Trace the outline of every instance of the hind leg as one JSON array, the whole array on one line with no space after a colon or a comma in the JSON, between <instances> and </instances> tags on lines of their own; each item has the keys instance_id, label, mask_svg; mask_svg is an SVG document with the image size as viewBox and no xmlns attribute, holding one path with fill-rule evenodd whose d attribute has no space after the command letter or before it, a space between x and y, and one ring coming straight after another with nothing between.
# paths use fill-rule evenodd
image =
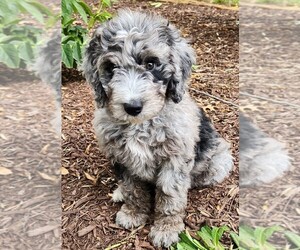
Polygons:
<instances>
[{"instance_id":1,"label":"hind leg","mask_svg":"<svg viewBox=\"0 0 300 250\"><path fill-rule=\"evenodd\" d=\"M192 187L201 187L210 186L222 182L225 178L229 176L230 171L232 170L233 164L233 158L230 151L230 145L222 138L216 138L216 146L210 149L204 153L204 158L200 161L196 161L194 168L191 173L192 181Z\"/></svg>"}]
</instances>

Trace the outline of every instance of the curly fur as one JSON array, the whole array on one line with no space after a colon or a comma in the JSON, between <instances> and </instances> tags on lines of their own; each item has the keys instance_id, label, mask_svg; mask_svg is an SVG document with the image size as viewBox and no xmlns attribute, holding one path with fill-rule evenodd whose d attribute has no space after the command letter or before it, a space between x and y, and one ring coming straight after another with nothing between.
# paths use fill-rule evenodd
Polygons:
<instances>
[{"instance_id":1,"label":"curly fur","mask_svg":"<svg viewBox=\"0 0 300 250\"><path fill-rule=\"evenodd\" d=\"M56 99L56 112L55 117L52 121L52 125L59 134L61 131L61 36L60 31L55 31L52 35L39 49L39 51L35 61L34 65L32 65L32 70L34 70L37 76L45 83L51 86L54 91Z\"/></svg>"},{"instance_id":2,"label":"curly fur","mask_svg":"<svg viewBox=\"0 0 300 250\"><path fill-rule=\"evenodd\" d=\"M95 112L94 127L101 149L114 165L119 182L119 186L113 195L113 200L126 202L116 216L116 222L126 228L136 227L146 222L154 209L154 223L150 233L154 245L167 247L178 240L178 233L184 229L183 219L187 202L187 191L193 186L205 186L221 182L229 173L232 167L232 157L230 153L229 144L219 136L214 127L203 111L197 107L187 92L188 81L195 58L193 50L181 36L178 30L166 20L154 15L123 10L119 12L118 16L97 29L86 50L83 68L87 80L94 89L97 108ZM123 105L134 101L142 103L142 111L137 115L130 115L125 110ZM152 67L148 68L149 62Z\"/></svg>"},{"instance_id":3,"label":"curly fur","mask_svg":"<svg viewBox=\"0 0 300 250\"><path fill-rule=\"evenodd\" d=\"M259 185L271 182L283 175L290 167L290 159L284 147L284 145L272 138L262 131L247 118L242 114L240 114L240 186L248 186Z\"/></svg>"}]
</instances>

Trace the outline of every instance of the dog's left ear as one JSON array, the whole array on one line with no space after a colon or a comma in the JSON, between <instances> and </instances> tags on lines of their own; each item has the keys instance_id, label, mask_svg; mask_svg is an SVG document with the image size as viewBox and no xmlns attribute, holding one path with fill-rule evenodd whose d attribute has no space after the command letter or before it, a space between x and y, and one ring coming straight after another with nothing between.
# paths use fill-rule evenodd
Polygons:
<instances>
[{"instance_id":1,"label":"dog's left ear","mask_svg":"<svg viewBox=\"0 0 300 250\"><path fill-rule=\"evenodd\" d=\"M170 80L167 87L167 97L171 99L176 103L178 103L181 101L187 87L187 81L191 74L192 65L195 64L195 53L193 49L187 42L184 38L181 37L179 31L172 25L168 23L164 30L167 37L167 43L169 47L170 45L171 50L170 59L170 63L173 67L174 71Z\"/></svg>"}]
</instances>

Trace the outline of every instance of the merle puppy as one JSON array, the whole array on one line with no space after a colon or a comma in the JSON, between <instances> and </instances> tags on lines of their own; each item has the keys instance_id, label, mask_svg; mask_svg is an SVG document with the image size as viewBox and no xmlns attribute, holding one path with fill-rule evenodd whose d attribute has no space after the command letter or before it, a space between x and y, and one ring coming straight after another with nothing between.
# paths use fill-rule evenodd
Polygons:
<instances>
[{"instance_id":1,"label":"merle puppy","mask_svg":"<svg viewBox=\"0 0 300 250\"><path fill-rule=\"evenodd\" d=\"M187 203L187 191L192 187L209 185L221 182L229 173L232 168L232 158L229 144L218 134L210 121L203 112L190 97L187 90L192 65L195 61L194 51L180 35L179 31L165 19L154 15L123 10L119 12L117 16L100 27L96 30L86 50L83 68L87 81L93 86L97 107L95 113L94 126L101 150L115 167L119 180L119 185L113 196L114 201L121 201L125 203L117 214L116 223L126 228L136 227L145 223L152 214L154 215L154 224L151 229L150 235L154 245L167 247L179 240L178 233L185 229L183 220Z\"/></svg>"}]
</instances>

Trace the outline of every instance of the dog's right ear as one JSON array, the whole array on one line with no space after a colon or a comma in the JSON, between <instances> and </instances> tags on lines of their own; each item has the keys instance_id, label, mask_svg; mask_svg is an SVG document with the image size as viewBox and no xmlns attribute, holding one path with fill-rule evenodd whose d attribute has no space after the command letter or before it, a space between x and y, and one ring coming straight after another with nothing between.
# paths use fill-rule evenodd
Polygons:
<instances>
[{"instance_id":1,"label":"dog's right ear","mask_svg":"<svg viewBox=\"0 0 300 250\"><path fill-rule=\"evenodd\" d=\"M167 87L167 97L173 100L174 103L179 103L182 99L188 85L187 83L189 78L191 74L191 70L192 66L195 62L195 53L191 46L187 42L184 38L182 38L179 31L172 25L168 23L167 26L163 27L161 36L165 36L164 37L171 49L170 58L170 64L173 65L174 71L170 80Z\"/></svg>"},{"instance_id":2,"label":"dog's right ear","mask_svg":"<svg viewBox=\"0 0 300 250\"><path fill-rule=\"evenodd\" d=\"M107 94L106 93L103 87L102 83L100 79L99 70L97 66L97 63L99 58L102 54L103 52L103 48L101 44L101 28L98 28L93 35L93 36L91 40L86 48L83 62L82 67L83 72L87 82L91 84L94 90L95 94L95 100L98 108L103 108L106 104L108 100Z\"/></svg>"}]
</instances>

